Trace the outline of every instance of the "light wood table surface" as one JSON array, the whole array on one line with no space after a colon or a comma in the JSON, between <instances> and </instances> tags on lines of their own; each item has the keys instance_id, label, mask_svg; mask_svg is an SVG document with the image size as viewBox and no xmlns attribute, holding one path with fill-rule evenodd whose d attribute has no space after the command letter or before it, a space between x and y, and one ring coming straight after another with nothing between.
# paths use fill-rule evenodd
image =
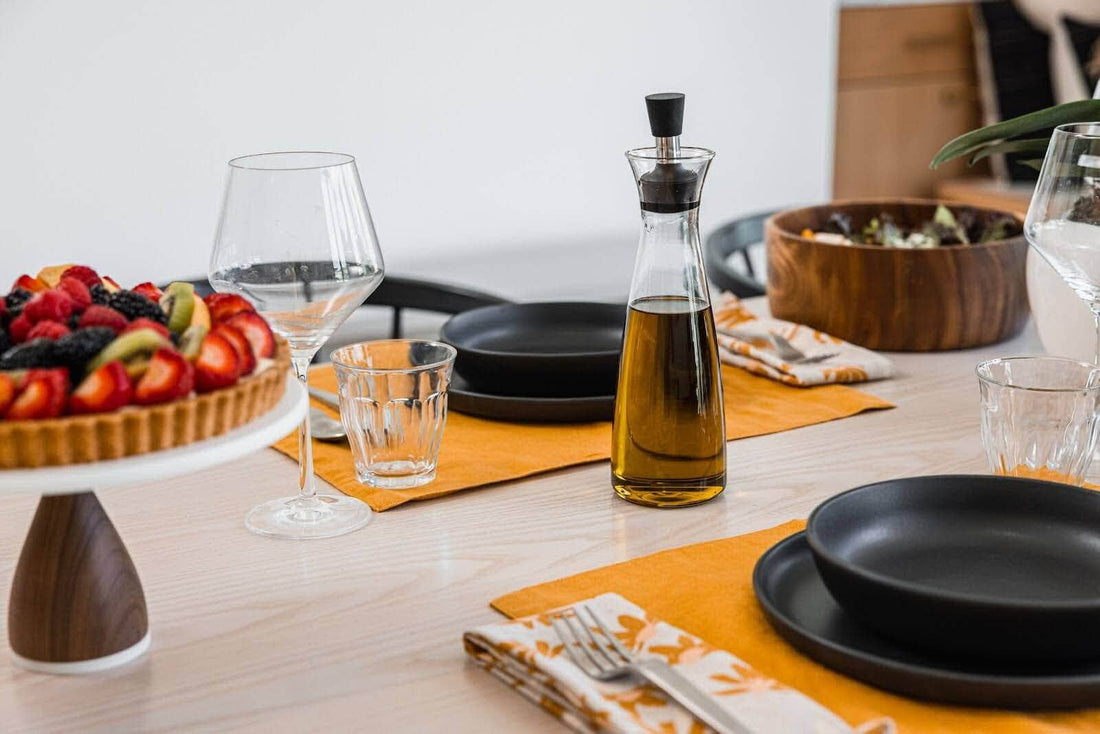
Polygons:
<instances>
[{"instance_id":1,"label":"light wood table surface","mask_svg":"<svg viewBox=\"0 0 1100 734\"><path fill-rule=\"evenodd\" d=\"M899 376L861 388L897 403L897 408L728 444L728 490L710 504L678 510L653 510L632 505L613 496L606 462L408 505L376 516L366 528L349 536L319 541L281 541L251 535L242 524L244 513L257 502L292 493L296 482L294 463L270 449L231 465L158 484L101 492L100 498L126 542L144 583L152 633L152 652L130 666L95 676L69 678L27 673L0 659L0 729L6 731L262 730L267 731L563 731L561 724L464 659L461 632L498 619L487 602L520 587L674 547L745 533L804 516L823 498L863 483L907 475L985 471L978 426L978 392L973 367L984 358L1040 352L1032 326L1022 336L990 348L944 353L895 355ZM0 504L0 570L4 599L37 499L19 496Z\"/></svg>"}]
</instances>

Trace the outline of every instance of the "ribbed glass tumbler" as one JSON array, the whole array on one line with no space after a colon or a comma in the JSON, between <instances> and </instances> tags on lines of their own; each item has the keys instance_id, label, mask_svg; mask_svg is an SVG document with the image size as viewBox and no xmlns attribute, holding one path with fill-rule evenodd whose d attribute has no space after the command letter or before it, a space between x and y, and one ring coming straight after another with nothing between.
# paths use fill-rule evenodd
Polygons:
<instances>
[{"instance_id":1,"label":"ribbed glass tumbler","mask_svg":"<svg viewBox=\"0 0 1100 734\"><path fill-rule=\"evenodd\" d=\"M439 342L400 339L365 342L342 347L331 355L339 387L341 420L349 439L358 480L370 486L391 489L408 489L429 483L435 478L438 456L447 414L447 393L456 353L453 347Z\"/></svg>"},{"instance_id":2,"label":"ribbed glass tumbler","mask_svg":"<svg viewBox=\"0 0 1100 734\"><path fill-rule=\"evenodd\" d=\"M1100 402L1100 369L1095 365L1062 358L1040 356L996 359L981 363L977 368L981 394L981 432L991 470L998 474L1039 478L1079 485L1083 483L1097 443Z\"/></svg>"}]
</instances>

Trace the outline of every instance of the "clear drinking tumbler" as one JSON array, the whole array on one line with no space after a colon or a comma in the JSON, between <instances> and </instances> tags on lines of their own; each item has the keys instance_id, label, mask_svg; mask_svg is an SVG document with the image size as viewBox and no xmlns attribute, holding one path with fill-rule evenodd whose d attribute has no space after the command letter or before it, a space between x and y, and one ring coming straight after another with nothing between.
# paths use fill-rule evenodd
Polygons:
<instances>
[{"instance_id":1,"label":"clear drinking tumbler","mask_svg":"<svg viewBox=\"0 0 1100 734\"><path fill-rule=\"evenodd\" d=\"M390 489L406 489L427 484L434 479L447 412L447 391L456 354L454 347L439 342L400 339L358 343L338 349L331 356L338 382L342 421L348 436L359 481L367 485Z\"/></svg>"},{"instance_id":2,"label":"clear drinking tumbler","mask_svg":"<svg viewBox=\"0 0 1100 734\"><path fill-rule=\"evenodd\" d=\"M1047 479L1078 485L1083 483L1097 443L1098 415L1100 408L1100 366L1067 359L1041 356L996 359L981 363L977 368L981 393L981 431L991 470L999 474Z\"/></svg>"}]
</instances>

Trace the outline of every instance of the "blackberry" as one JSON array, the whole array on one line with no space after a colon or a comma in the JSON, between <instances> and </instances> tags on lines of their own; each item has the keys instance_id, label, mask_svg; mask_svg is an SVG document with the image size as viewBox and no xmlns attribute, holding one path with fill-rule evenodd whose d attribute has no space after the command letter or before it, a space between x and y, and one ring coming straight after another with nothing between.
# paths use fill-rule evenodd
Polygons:
<instances>
[{"instance_id":1,"label":"blackberry","mask_svg":"<svg viewBox=\"0 0 1100 734\"><path fill-rule=\"evenodd\" d=\"M131 321L143 317L148 318L158 323L166 324L168 319L167 315L159 305L138 292L122 290L110 295L106 305L118 311Z\"/></svg>"},{"instance_id":2,"label":"blackberry","mask_svg":"<svg viewBox=\"0 0 1100 734\"><path fill-rule=\"evenodd\" d=\"M16 309L21 309L23 305L33 297L33 294L29 291L18 286L10 292L5 298L5 304L9 310Z\"/></svg>"},{"instance_id":3,"label":"blackberry","mask_svg":"<svg viewBox=\"0 0 1100 734\"><path fill-rule=\"evenodd\" d=\"M56 345L54 341L46 338L39 338L16 346L9 349L0 356L0 370L24 369L38 367L54 367L59 365L56 359Z\"/></svg>"},{"instance_id":4,"label":"blackberry","mask_svg":"<svg viewBox=\"0 0 1100 734\"><path fill-rule=\"evenodd\" d=\"M68 367L74 380L78 379L84 372L86 364L111 342L115 339L114 330L108 327L90 327L75 331L62 337L55 342L54 358L58 364Z\"/></svg>"},{"instance_id":5,"label":"blackberry","mask_svg":"<svg viewBox=\"0 0 1100 734\"><path fill-rule=\"evenodd\" d=\"M93 304L98 305L108 305L111 294L102 284L94 284L89 289Z\"/></svg>"},{"instance_id":6,"label":"blackberry","mask_svg":"<svg viewBox=\"0 0 1100 734\"><path fill-rule=\"evenodd\" d=\"M24 305L32 298L34 294L27 290L22 288L15 288L12 292L5 297L5 301L6 309L5 318L8 323L18 317L21 313Z\"/></svg>"},{"instance_id":7,"label":"blackberry","mask_svg":"<svg viewBox=\"0 0 1100 734\"><path fill-rule=\"evenodd\" d=\"M12 346L10 340L8 336L4 331L0 330L0 354L2 354L8 350Z\"/></svg>"}]
</instances>

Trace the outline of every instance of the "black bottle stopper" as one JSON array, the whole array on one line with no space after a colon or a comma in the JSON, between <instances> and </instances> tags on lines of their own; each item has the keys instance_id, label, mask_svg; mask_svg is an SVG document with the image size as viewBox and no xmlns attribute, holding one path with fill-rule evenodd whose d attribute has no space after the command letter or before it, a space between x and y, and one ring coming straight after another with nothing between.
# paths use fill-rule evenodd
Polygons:
<instances>
[{"instance_id":1,"label":"black bottle stopper","mask_svg":"<svg viewBox=\"0 0 1100 734\"><path fill-rule=\"evenodd\" d=\"M638 180L642 210L661 213L675 213L689 210L698 206L701 183L697 174L679 163L680 145L679 140L682 130L685 95L681 93L660 93L647 95L645 99L652 133L655 139L656 160L653 169L642 174Z\"/></svg>"},{"instance_id":2,"label":"black bottle stopper","mask_svg":"<svg viewBox=\"0 0 1100 734\"><path fill-rule=\"evenodd\" d=\"M685 94L670 92L647 95L645 99L649 118L652 135L657 138L667 138L680 136L682 132Z\"/></svg>"}]
</instances>

